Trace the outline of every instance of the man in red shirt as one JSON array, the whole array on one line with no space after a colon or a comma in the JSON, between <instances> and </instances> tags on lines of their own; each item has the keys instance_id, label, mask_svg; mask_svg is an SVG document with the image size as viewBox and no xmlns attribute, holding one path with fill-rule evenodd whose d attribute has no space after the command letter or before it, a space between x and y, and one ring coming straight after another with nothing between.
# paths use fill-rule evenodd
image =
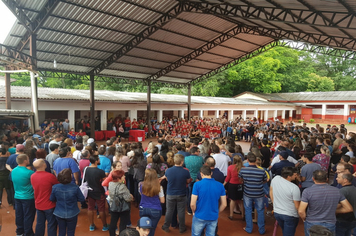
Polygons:
<instances>
[{"instance_id":1,"label":"man in red shirt","mask_svg":"<svg viewBox=\"0 0 356 236\"><path fill-rule=\"evenodd\" d=\"M132 130L137 130L138 128L138 123L135 118L134 120L133 118L132 124L131 122L132 126Z\"/></svg>"},{"instance_id":2,"label":"man in red shirt","mask_svg":"<svg viewBox=\"0 0 356 236\"><path fill-rule=\"evenodd\" d=\"M54 175L45 171L46 167L46 162L42 159L37 159L33 164L36 171L31 177L31 183L34 189L35 205L37 213L36 234L40 236L44 236L45 232L45 223L47 219L47 235L57 235L57 223L56 218L53 214L56 204L49 200L52 190L52 186L59 183Z\"/></svg>"},{"instance_id":3,"label":"man in red shirt","mask_svg":"<svg viewBox=\"0 0 356 236\"><path fill-rule=\"evenodd\" d=\"M131 121L129 117L126 117L125 122L124 120L125 126L124 130L125 128L125 131L129 131L131 127Z\"/></svg>"}]
</instances>

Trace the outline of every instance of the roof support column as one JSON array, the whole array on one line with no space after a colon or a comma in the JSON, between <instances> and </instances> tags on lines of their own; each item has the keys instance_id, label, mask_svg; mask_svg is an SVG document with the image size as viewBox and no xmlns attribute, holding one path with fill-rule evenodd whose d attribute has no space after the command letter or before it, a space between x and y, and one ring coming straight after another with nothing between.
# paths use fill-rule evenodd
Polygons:
<instances>
[{"instance_id":1,"label":"roof support column","mask_svg":"<svg viewBox=\"0 0 356 236\"><path fill-rule=\"evenodd\" d=\"M94 88L94 74L90 74L90 136L91 138L95 138L95 105Z\"/></svg>"},{"instance_id":2,"label":"roof support column","mask_svg":"<svg viewBox=\"0 0 356 236\"><path fill-rule=\"evenodd\" d=\"M190 120L191 114L191 85L189 82L188 87L188 105L187 103L188 107L188 115L187 113L188 117L188 121Z\"/></svg>"},{"instance_id":3,"label":"roof support column","mask_svg":"<svg viewBox=\"0 0 356 236\"><path fill-rule=\"evenodd\" d=\"M151 80L148 80L147 83L147 108L146 123L148 126L148 136L149 138L152 129L151 124L151 116L150 118L151 110Z\"/></svg>"},{"instance_id":4,"label":"roof support column","mask_svg":"<svg viewBox=\"0 0 356 236\"><path fill-rule=\"evenodd\" d=\"M33 132L37 129L39 129L39 123L38 104L38 94L37 83L37 79L35 76L34 72L31 71L30 73L31 83L31 104L32 112L34 113L34 117L33 121L34 123L33 128ZM31 56L35 59L37 58L36 39L37 34L31 34L30 39L30 56ZM32 68L34 71L37 67L37 65L33 63Z\"/></svg>"},{"instance_id":5,"label":"roof support column","mask_svg":"<svg viewBox=\"0 0 356 236\"><path fill-rule=\"evenodd\" d=\"M5 97L6 109L11 109L11 88L10 73L5 73Z\"/></svg>"},{"instance_id":6,"label":"roof support column","mask_svg":"<svg viewBox=\"0 0 356 236\"><path fill-rule=\"evenodd\" d=\"M289 110L289 121L292 121L293 117L293 110Z\"/></svg>"},{"instance_id":7,"label":"roof support column","mask_svg":"<svg viewBox=\"0 0 356 236\"><path fill-rule=\"evenodd\" d=\"M230 116L229 120L234 120L234 110L230 110L229 114L230 112Z\"/></svg>"},{"instance_id":8,"label":"roof support column","mask_svg":"<svg viewBox=\"0 0 356 236\"><path fill-rule=\"evenodd\" d=\"M203 120L204 114L204 110L200 110L200 118L202 118Z\"/></svg>"},{"instance_id":9,"label":"roof support column","mask_svg":"<svg viewBox=\"0 0 356 236\"><path fill-rule=\"evenodd\" d=\"M285 121L285 115L286 111L284 110L282 110L282 118L281 116L282 120L283 124Z\"/></svg>"},{"instance_id":10,"label":"roof support column","mask_svg":"<svg viewBox=\"0 0 356 236\"><path fill-rule=\"evenodd\" d=\"M273 120L275 121L277 119L278 113L277 109L275 110L274 111L274 115Z\"/></svg>"},{"instance_id":11,"label":"roof support column","mask_svg":"<svg viewBox=\"0 0 356 236\"><path fill-rule=\"evenodd\" d=\"M349 113L349 104L344 104L344 113L343 111L344 115L343 119L346 121L347 121Z\"/></svg>"},{"instance_id":12,"label":"roof support column","mask_svg":"<svg viewBox=\"0 0 356 236\"><path fill-rule=\"evenodd\" d=\"M326 104L322 104L322 119L325 119L327 106Z\"/></svg>"},{"instance_id":13,"label":"roof support column","mask_svg":"<svg viewBox=\"0 0 356 236\"><path fill-rule=\"evenodd\" d=\"M264 113L265 113L264 116L264 121L268 121L268 115L269 111L267 110L265 110Z\"/></svg>"}]
</instances>

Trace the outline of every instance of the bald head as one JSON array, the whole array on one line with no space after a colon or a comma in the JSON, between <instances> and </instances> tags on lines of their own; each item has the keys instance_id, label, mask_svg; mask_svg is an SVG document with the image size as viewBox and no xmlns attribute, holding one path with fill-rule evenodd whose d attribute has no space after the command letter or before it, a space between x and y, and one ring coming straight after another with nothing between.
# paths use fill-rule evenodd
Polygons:
<instances>
[{"instance_id":1,"label":"bald head","mask_svg":"<svg viewBox=\"0 0 356 236\"><path fill-rule=\"evenodd\" d=\"M212 169L216 168L215 167L215 163L216 165L215 159L211 157L209 157L205 160L207 161L205 162L207 166L211 168Z\"/></svg>"},{"instance_id":2,"label":"bald head","mask_svg":"<svg viewBox=\"0 0 356 236\"><path fill-rule=\"evenodd\" d=\"M33 164L34 168L38 171L45 171L46 167L47 167L45 161L42 159L37 159L37 160L33 162Z\"/></svg>"}]
</instances>

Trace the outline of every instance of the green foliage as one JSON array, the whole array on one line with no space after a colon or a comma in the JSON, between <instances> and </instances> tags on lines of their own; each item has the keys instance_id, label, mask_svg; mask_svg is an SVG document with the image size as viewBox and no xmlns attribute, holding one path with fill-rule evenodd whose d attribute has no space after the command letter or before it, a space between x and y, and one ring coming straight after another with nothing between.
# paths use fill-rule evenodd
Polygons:
<instances>
[{"instance_id":1,"label":"green foliage","mask_svg":"<svg viewBox=\"0 0 356 236\"><path fill-rule=\"evenodd\" d=\"M301 119L297 121L300 123L304 123L304 121L305 120Z\"/></svg>"},{"instance_id":2,"label":"green foliage","mask_svg":"<svg viewBox=\"0 0 356 236\"><path fill-rule=\"evenodd\" d=\"M321 77L318 75L314 73L311 73L308 78L308 86L307 91L311 91L315 92L320 91L334 91L334 83L332 79L327 77Z\"/></svg>"},{"instance_id":3,"label":"green foliage","mask_svg":"<svg viewBox=\"0 0 356 236\"><path fill-rule=\"evenodd\" d=\"M311 124L315 122L315 120L311 118L309 121L310 124L311 122Z\"/></svg>"}]
</instances>

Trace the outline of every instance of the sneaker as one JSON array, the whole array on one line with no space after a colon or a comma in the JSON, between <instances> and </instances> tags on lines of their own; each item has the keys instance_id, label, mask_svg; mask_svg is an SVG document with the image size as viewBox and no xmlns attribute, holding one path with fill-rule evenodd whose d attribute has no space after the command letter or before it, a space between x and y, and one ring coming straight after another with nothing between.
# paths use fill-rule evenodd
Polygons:
<instances>
[{"instance_id":1,"label":"sneaker","mask_svg":"<svg viewBox=\"0 0 356 236\"><path fill-rule=\"evenodd\" d=\"M104 231L104 232L109 230L109 225L107 223L104 227L103 225L102 231Z\"/></svg>"},{"instance_id":2,"label":"sneaker","mask_svg":"<svg viewBox=\"0 0 356 236\"><path fill-rule=\"evenodd\" d=\"M192 215L192 213L188 211L187 213L188 215Z\"/></svg>"},{"instance_id":3,"label":"sneaker","mask_svg":"<svg viewBox=\"0 0 356 236\"><path fill-rule=\"evenodd\" d=\"M170 229L168 228L164 228L162 225L162 230L168 233L170 232Z\"/></svg>"},{"instance_id":4,"label":"sneaker","mask_svg":"<svg viewBox=\"0 0 356 236\"><path fill-rule=\"evenodd\" d=\"M180 234L184 234L187 230L188 229L185 229L179 232Z\"/></svg>"},{"instance_id":5,"label":"sneaker","mask_svg":"<svg viewBox=\"0 0 356 236\"><path fill-rule=\"evenodd\" d=\"M94 231L95 229L95 225L90 225L89 229L90 231Z\"/></svg>"}]
</instances>

